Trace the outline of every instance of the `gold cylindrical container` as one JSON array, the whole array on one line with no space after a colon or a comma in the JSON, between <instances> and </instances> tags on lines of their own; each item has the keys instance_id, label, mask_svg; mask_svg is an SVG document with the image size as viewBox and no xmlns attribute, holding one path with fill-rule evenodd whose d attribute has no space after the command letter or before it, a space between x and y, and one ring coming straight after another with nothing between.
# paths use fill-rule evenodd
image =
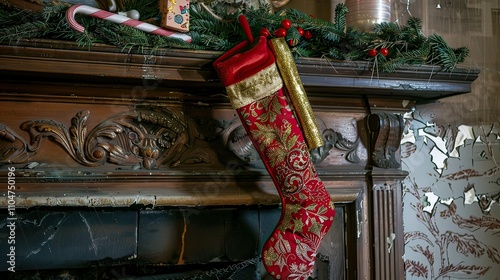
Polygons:
<instances>
[{"instance_id":1,"label":"gold cylindrical container","mask_svg":"<svg viewBox=\"0 0 500 280\"><path fill-rule=\"evenodd\" d=\"M391 0L346 0L345 3L349 11L346 16L346 25L349 27L353 27L361 31L365 32L369 32L373 31L374 26L376 23L387 22L391 21Z\"/></svg>"},{"instance_id":2,"label":"gold cylindrical container","mask_svg":"<svg viewBox=\"0 0 500 280\"><path fill-rule=\"evenodd\" d=\"M323 139L306 93L301 81L293 56L286 42L283 38L270 39L270 44L275 55L278 68L289 97L295 110L295 114L300 124L307 144L310 150L320 147L324 145Z\"/></svg>"}]
</instances>

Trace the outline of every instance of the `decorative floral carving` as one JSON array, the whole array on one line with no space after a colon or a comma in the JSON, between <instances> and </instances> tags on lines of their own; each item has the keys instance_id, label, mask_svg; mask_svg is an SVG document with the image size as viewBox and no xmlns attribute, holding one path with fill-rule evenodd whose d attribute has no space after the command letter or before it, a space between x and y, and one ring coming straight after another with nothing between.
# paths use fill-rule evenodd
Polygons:
<instances>
[{"instance_id":1,"label":"decorative floral carving","mask_svg":"<svg viewBox=\"0 0 500 280\"><path fill-rule=\"evenodd\" d=\"M329 151L333 148L340 150L345 152L345 159L351 163L355 163L359 162L359 158L357 153L357 149L359 144L359 136L354 142L344 138L341 133L337 132L332 129L324 129L323 134L324 146L314 149L311 152L312 159L315 164L322 162L329 154Z\"/></svg>"},{"instance_id":2,"label":"decorative floral carving","mask_svg":"<svg viewBox=\"0 0 500 280\"><path fill-rule=\"evenodd\" d=\"M221 134L223 145L226 147L244 163L255 167L264 168L259 156L239 120L235 120L225 128ZM360 160L357 153L357 149L359 145L359 137L355 141L351 141L344 138L341 133L337 132L332 129L324 129L323 134L324 146L314 149L310 151L313 163L317 164L323 161L329 155L329 151L334 148L345 152L345 159L352 163L356 163Z\"/></svg>"},{"instance_id":3,"label":"decorative floral carving","mask_svg":"<svg viewBox=\"0 0 500 280\"><path fill-rule=\"evenodd\" d=\"M31 155L28 151L28 145L25 140L7 126L0 124L0 162L5 162L9 163L18 162L23 162L27 160Z\"/></svg>"},{"instance_id":4,"label":"decorative floral carving","mask_svg":"<svg viewBox=\"0 0 500 280\"><path fill-rule=\"evenodd\" d=\"M182 164L199 163L210 163L209 155L203 149L195 147L194 142L197 135L196 127L193 120L187 118L180 112L176 113L166 108L142 108L132 111L124 112L108 118L88 132L87 121L90 116L90 111L86 110L78 112L72 119L70 128L53 120L30 120L21 124L21 129L27 131L30 137L29 145L26 145L23 139L4 126L0 126L1 148L3 156L1 160L5 162L24 162L37 153L42 143L42 139L46 138L56 143L64 149L70 157L80 164L89 167L101 166L106 163L128 166L141 166L147 169L153 169L165 164L170 164L170 167L176 167Z\"/></svg>"},{"instance_id":5,"label":"decorative floral carving","mask_svg":"<svg viewBox=\"0 0 500 280\"><path fill-rule=\"evenodd\" d=\"M222 130L221 135L221 141L223 146L227 148L242 164L247 164L253 167L260 168L264 168L264 164L263 164L257 151L254 147L250 139L241 123L238 119L234 119L227 127ZM218 152L220 153L224 161L228 161L232 158L226 153L225 149Z\"/></svg>"}]
</instances>

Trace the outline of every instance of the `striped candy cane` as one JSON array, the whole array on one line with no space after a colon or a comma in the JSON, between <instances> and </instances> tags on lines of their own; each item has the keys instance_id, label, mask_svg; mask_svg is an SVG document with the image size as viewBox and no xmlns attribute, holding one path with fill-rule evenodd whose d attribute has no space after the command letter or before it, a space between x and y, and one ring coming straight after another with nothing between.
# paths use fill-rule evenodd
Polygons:
<instances>
[{"instance_id":1,"label":"striped candy cane","mask_svg":"<svg viewBox=\"0 0 500 280\"><path fill-rule=\"evenodd\" d=\"M189 35L164 29L160 27L150 24L143 22L121 15L102 10L97 8L86 5L77 4L72 6L67 10L66 14L66 18L70 27L79 32L83 32L85 31L84 27L79 24L75 19L75 14L80 13L97 18L107 20L112 22L129 26L141 30L145 32L163 36L181 39L189 43L191 42L191 38Z\"/></svg>"}]
</instances>

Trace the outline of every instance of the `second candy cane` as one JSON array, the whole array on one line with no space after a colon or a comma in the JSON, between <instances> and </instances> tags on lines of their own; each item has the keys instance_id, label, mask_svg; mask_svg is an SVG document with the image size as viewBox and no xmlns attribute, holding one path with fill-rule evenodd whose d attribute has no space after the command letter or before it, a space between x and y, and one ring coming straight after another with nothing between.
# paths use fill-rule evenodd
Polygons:
<instances>
[{"instance_id":1,"label":"second candy cane","mask_svg":"<svg viewBox=\"0 0 500 280\"><path fill-rule=\"evenodd\" d=\"M178 32L172 31L147 23L140 21L124 16L86 5L77 4L72 6L67 10L66 14L66 18L70 27L75 30L83 33L86 29L78 23L75 19L75 15L79 13L86 15L120 24L126 25L143 31L149 33L167 37L176 38L180 39L188 43L192 42L191 41L191 37L189 35Z\"/></svg>"}]
</instances>

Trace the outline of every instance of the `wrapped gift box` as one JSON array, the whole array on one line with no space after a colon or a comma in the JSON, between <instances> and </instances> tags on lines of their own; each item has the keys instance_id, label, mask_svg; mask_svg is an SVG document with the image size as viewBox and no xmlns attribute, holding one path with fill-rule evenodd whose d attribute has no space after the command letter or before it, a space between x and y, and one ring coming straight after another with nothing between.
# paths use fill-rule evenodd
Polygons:
<instances>
[{"instance_id":1,"label":"wrapped gift box","mask_svg":"<svg viewBox=\"0 0 500 280\"><path fill-rule=\"evenodd\" d=\"M189 32L189 0L160 0L160 8L162 15L162 20L161 27L181 32Z\"/></svg>"}]
</instances>

